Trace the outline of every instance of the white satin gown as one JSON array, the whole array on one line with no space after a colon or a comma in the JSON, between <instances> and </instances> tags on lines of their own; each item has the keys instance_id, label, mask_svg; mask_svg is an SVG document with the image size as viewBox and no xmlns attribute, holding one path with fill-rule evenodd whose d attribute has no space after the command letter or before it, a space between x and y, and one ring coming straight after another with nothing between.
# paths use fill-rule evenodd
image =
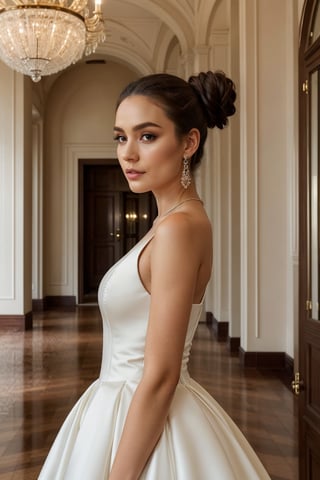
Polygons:
<instances>
[{"instance_id":1,"label":"white satin gown","mask_svg":"<svg viewBox=\"0 0 320 480\"><path fill-rule=\"evenodd\" d=\"M98 298L103 320L103 353L100 377L84 393L68 415L55 440L39 476L39 480L107 480L120 438L130 403L142 375L144 363L144 351L150 301L150 296L141 283L138 271L138 257L152 237L147 236L106 273L100 285ZM269 476L246 439L231 419L215 400L197 383L188 374L187 366L193 337L199 321L203 304L193 304L184 349L180 378L163 432L140 478L140 480L270 480Z\"/></svg>"}]
</instances>

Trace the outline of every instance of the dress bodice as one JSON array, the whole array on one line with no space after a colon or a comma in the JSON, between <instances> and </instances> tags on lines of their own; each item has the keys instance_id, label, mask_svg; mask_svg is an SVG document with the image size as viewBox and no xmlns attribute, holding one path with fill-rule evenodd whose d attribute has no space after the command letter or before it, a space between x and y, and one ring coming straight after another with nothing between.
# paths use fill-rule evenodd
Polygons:
<instances>
[{"instance_id":1,"label":"dress bodice","mask_svg":"<svg viewBox=\"0 0 320 480\"><path fill-rule=\"evenodd\" d=\"M144 287L139 276L138 263L140 254L153 237L149 235L144 238L106 273L100 284L98 298L103 321L103 353L100 377L102 381L118 380L139 381L143 373L145 342L149 316L150 300L150 295ZM188 378L187 367L192 341L202 310L202 304L193 304L191 311L184 349L181 370L181 380L185 382Z\"/></svg>"},{"instance_id":2,"label":"dress bodice","mask_svg":"<svg viewBox=\"0 0 320 480\"><path fill-rule=\"evenodd\" d=\"M119 445L129 409L143 371L145 343L149 315L150 297L139 278L138 265L139 254L152 238L151 234L143 239L104 276L99 289L99 303L103 319L104 343L100 377L88 387L70 412L59 432L39 476L39 480L107 480ZM192 339L200 317L202 308L201 304L192 306L183 354L180 379L172 399L163 431L138 480L270 480L269 476L241 432L216 401L196 382L188 374L187 367Z\"/></svg>"}]
</instances>

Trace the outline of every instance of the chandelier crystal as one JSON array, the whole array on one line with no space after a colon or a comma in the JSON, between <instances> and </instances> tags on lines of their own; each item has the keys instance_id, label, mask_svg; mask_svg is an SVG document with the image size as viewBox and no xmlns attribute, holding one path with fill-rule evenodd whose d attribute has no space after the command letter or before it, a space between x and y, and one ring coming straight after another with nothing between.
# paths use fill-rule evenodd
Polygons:
<instances>
[{"instance_id":1,"label":"chandelier crystal","mask_svg":"<svg viewBox=\"0 0 320 480\"><path fill-rule=\"evenodd\" d=\"M78 61L84 53L88 55L94 52L98 45L105 40L105 32L100 0L96 0L95 7L92 17L89 17L88 0L0 0L0 59L9 66L19 72L31 76L33 81L38 82L43 76L55 73Z\"/></svg>"}]
</instances>

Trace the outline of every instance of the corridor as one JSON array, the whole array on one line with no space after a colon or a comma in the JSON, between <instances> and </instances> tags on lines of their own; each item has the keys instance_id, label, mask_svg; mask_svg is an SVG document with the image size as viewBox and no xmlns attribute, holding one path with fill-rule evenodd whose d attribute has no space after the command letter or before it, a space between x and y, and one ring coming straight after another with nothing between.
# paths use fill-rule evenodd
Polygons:
<instances>
[{"instance_id":1,"label":"corridor","mask_svg":"<svg viewBox=\"0 0 320 480\"><path fill-rule=\"evenodd\" d=\"M56 434L66 415L84 390L99 374L101 355L101 319L97 307L79 307L74 311L51 311L34 314L34 330L25 332L0 329L0 480L35 480ZM204 324L199 325L193 345L190 366L190 374L210 392L236 422L258 454L273 480L298 480L297 401L276 373L241 368L237 357L233 357L227 352L225 344L215 341L211 330Z\"/></svg>"}]
</instances>

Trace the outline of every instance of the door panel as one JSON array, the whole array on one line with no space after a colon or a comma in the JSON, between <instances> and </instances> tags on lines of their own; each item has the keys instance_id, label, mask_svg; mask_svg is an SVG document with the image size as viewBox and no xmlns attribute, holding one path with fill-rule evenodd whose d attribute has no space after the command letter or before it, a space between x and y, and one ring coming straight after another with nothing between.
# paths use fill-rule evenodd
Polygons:
<instances>
[{"instance_id":1,"label":"door panel","mask_svg":"<svg viewBox=\"0 0 320 480\"><path fill-rule=\"evenodd\" d=\"M319 237L318 233L319 229L319 194L319 176L318 172L319 156L318 134L319 130L319 124L318 120L319 112L319 98L318 94L319 82L319 71L315 70L311 75L310 104L310 188L309 200L310 216L310 230L309 234L310 240L310 272L311 276L310 280L311 316L314 320L319 320L319 283L318 279L319 265Z\"/></svg>"},{"instance_id":2,"label":"door panel","mask_svg":"<svg viewBox=\"0 0 320 480\"><path fill-rule=\"evenodd\" d=\"M300 480L315 480L320 478L320 332L319 299L319 212L319 130L320 68L319 5L316 0L310 0L306 2L301 33L301 40L299 54L299 71L300 82L299 119L300 123L299 142L299 251L299 365L300 375L299 412L300 440L299 444L300 464L299 468ZM313 14L316 18L312 19Z\"/></svg>"},{"instance_id":3,"label":"door panel","mask_svg":"<svg viewBox=\"0 0 320 480\"><path fill-rule=\"evenodd\" d=\"M305 111L307 115L308 134L306 143L307 147L301 170L301 194L306 198L300 203L300 317L299 359L300 371L303 382L303 390L300 395L299 408L300 430L300 480L306 480L319 478L320 424L320 333L319 310L319 172L318 122L319 116L319 73L316 69L308 76L308 93L305 100L307 104Z\"/></svg>"},{"instance_id":4,"label":"door panel","mask_svg":"<svg viewBox=\"0 0 320 480\"><path fill-rule=\"evenodd\" d=\"M105 272L141 239L150 228L156 215L156 209L155 202L151 193L147 193L138 195L131 192L118 164L111 164L107 161L100 161L97 165L97 160L80 160L79 165L79 303L96 302L98 286Z\"/></svg>"},{"instance_id":5,"label":"door panel","mask_svg":"<svg viewBox=\"0 0 320 480\"><path fill-rule=\"evenodd\" d=\"M106 193L92 191L87 194L87 214L84 223L86 227L84 231L84 250L85 258L84 281L84 291L85 295L91 295L95 296L97 292L97 286L101 280L105 272L119 259L122 251L120 239L116 233L120 230L119 222L120 214L120 204L119 200L120 194L111 192Z\"/></svg>"}]
</instances>

